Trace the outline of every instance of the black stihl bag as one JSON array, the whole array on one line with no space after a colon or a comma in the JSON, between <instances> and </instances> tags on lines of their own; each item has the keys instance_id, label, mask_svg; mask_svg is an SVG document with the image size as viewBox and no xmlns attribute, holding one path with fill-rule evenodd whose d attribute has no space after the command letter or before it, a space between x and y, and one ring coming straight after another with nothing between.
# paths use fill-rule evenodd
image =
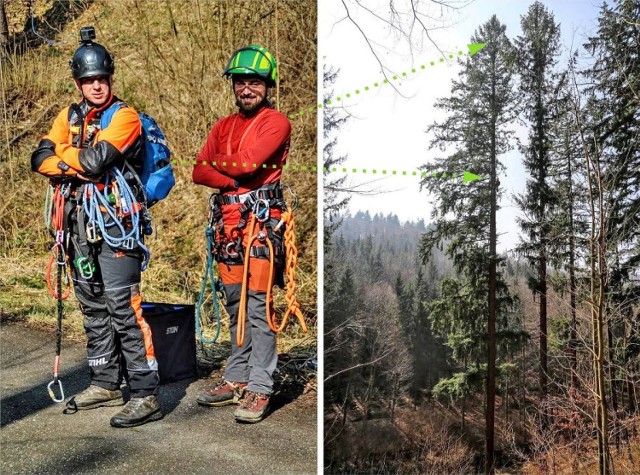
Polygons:
<instances>
[{"instance_id":1,"label":"black stihl bag","mask_svg":"<svg viewBox=\"0 0 640 475\"><path fill-rule=\"evenodd\" d=\"M196 376L197 372L195 336L195 311L193 305L182 305L144 302L142 305L144 318L151 327L153 344L158 367L160 383L162 384Z\"/></svg>"}]
</instances>

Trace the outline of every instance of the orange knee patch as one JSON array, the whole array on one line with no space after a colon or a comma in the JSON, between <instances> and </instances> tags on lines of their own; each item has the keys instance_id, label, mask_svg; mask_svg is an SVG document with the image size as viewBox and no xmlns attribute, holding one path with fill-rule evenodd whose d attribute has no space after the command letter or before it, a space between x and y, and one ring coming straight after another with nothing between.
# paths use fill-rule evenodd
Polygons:
<instances>
[{"instance_id":1,"label":"orange knee patch","mask_svg":"<svg viewBox=\"0 0 640 475\"><path fill-rule=\"evenodd\" d=\"M271 274L270 264L268 259L250 258L249 267L249 279L248 286L250 290L260 292L266 292L273 284L273 277Z\"/></svg>"},{"instance_id":2,"label":"orange knee patch","mask_svg":"<svg viewBox=\"0 0 640 475\"><path fill-rule=\"evenodd\" d=\"M155 355L152 337L151 328L143 317L142 306L142 298L139 293L131 298L131 304L135 312L137 322L141 330L142 331L147 360L155 359Z\"/></svg>"},{"instance_id":3,"label":"orange knee patch","mask_svg":"<svg viewBox=\"0 0 640 475\"><path fill-rule=\"evenodd\" d=\"M222 282L226 285L241 284L243 276L243 265L229 265L222 263L218 264L218 268Z\"/></svg>"}]
</instances>

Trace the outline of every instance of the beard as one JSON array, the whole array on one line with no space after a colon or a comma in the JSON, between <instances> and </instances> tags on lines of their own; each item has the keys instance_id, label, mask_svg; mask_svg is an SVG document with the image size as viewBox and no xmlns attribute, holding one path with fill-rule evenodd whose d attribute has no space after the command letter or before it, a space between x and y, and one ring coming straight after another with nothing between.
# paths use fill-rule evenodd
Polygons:
<instances>
[{"instance_id":1,"label":"beard","mask_svg":"<svg viewBox=\"0 0 640 475\"><path fill-rule=\"evenodd\" d=\"M266 96L262 101L249 104L246 104L241 101L241 99L236 99L236 106L239 108L240 112L246 115L250 115L256 112L266 101Z\"/></svg>"}]
</instances>

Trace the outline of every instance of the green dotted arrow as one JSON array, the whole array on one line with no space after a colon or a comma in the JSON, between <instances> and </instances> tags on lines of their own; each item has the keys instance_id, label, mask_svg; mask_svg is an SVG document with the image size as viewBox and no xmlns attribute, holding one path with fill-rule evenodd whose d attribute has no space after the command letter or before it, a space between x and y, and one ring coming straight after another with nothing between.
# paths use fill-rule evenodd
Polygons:
<instances>
[{"instance_id":1,"label":"green dotted arrow","mask_svg":"<svg viewBox=\"0 0 640 475\"><path fill-rule=\"evenodd\" d=\"M349 99L355 95L359 96L365 91L376 90L383 86L410 76L409 72L405 71L398 75L394 75L391 79L384 78L371 84L365 85L358 88L351 92L326 100L326 106L330 106L335 103L340 103L345 98ZM485 47L487 43L474 43L467 45L469 56L472 56ZM428 69L427 62L417 67L410 68L410 73L414 74ZM437 61L433 60L428 63L431 67L445 63L445 57L440 57ZM305 109L298 112L288 114L289 119L294 119L297 117L301 117L305 114ZM317 105L306 108L306 112L312 112L317 109L324 107L322 103ZM448 54L448 59L453 59L457 54L452 53ZM458 50L457 56L465 55L463 51Z\"/></svg>"},{"instance_id":2,"label":"green dotted arrow","mask_svg":"<svg viewBox=\"0 0 640 475\"><path fill-rule=\"evenodd\" d=\"M467 46L469 51L469 55L472 56L474 55L486 46L486 43L474 43L472 44L468 44Z\"/></svg>"},{"instance_id":3,"label":"green dotted arrow","mask_svg":"<svg viewBox=\"0 0 640 475\"><path fill-rule=\"evenodd\" d=\"M482 179L481 178L481 176L472 173L467 171L463 171L463 183L466 183L478 180Z\"/></svg>"}]
</instances>

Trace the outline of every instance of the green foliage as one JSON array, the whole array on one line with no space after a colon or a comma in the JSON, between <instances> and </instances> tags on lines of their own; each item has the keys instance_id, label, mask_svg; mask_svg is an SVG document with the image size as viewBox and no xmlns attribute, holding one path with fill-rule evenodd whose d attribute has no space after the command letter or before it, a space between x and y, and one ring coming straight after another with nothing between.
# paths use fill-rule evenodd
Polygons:
<instances>
[{"instance_id":1,"label":"green foliage","mask_svg":"<svg viewBox=\"0 0 640 475\"><path fill-rule=\"evenodd\" d=\"M460 399L469 393L469 373L465 372L458 373L454 373L451 377L442 379L433 387L432 392L436 397L442 396L446 396L456 400Z\"/></svg>"}]
</instances>

